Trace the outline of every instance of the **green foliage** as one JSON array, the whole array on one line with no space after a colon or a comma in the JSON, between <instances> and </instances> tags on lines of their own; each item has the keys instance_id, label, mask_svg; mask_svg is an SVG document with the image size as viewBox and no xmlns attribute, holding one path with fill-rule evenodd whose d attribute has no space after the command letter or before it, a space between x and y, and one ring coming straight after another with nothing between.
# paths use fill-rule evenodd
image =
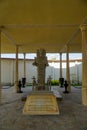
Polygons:
<instances>
[{"instance_id":1,"label":"green foliage","mask_svg":"<svg viewBox=\"0 0 87 130\"><path fill-rule=\"evenodd\" d=\"M32 86L32 83L26 83L26 86Z\"/></svg>"},{"instance_id":2,"label":"green foliage","mask_svg":"<svg viewBox=\"0 0 87 130\"><path fill-rule=\"evenodd\" d=\"M51 85L59 85L59 81L57 80L51 80Z\"/></svg>"},{"instance_id":3,"label":"green foliage","mask_svg":"<svg viewBox=\"0 0 87 130\"><path fill-rule=\"evenodd\" d=\"M71 85L74 86L82 86L82 83L81 82L73 81Z\"/></svg>"}]
</instances>

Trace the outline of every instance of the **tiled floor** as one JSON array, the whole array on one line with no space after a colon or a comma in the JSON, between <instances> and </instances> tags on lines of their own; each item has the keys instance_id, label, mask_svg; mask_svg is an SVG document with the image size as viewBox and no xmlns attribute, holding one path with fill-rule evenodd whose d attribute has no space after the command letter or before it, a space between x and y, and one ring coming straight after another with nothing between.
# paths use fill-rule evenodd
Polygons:
<instances>
[{"instance_id":1,"label":"tiled floor","mask_svg":"<svg viewBox=\"0 0 87 130\"><path fill-rule=\"evenodd\" d=\"M65 94L63 93L64 89L65 88L53 87L54 90L59 90L59 91L62 95L63 99L62 101L58 101L60 113L59 115L53 115L35 116L23 115L23 109L25 102L21 101L21 97L27 93L29 93L31 89L31 87L22 88L23 92L24 93L17 94L19 93L15 93L13 87L6 89L2 89L2 102L0 105L0 130L87 130L87 107L82 105L81 96L81 89L73 88L72 86L72 92L68 94Z\"/></svg>"}]
</instances>

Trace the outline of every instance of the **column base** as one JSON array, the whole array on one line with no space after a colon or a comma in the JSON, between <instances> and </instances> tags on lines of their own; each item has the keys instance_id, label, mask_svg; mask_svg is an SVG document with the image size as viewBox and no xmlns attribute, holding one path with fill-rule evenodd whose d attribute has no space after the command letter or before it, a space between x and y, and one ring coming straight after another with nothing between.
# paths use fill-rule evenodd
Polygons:
<instances>
[{"instance_id":1,"label":"column base","mask_svg":"<svg viewBox=\"0 0 87 130\"><path fill-rule=\"evenodd\" d=\"M82 104L87 106L87 86L82 86Z\"/></svg>"}]
</instances>

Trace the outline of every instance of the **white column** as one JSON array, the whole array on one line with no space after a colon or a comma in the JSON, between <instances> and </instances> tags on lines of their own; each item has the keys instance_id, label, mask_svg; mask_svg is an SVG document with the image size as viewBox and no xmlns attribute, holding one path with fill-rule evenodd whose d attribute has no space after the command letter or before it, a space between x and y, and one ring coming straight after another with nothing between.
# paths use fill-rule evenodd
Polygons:
<instances>
[{"instance_id":1,"label":"white column","mask_svg":"<svg viewBox=\"0 0 87 130\"><path fill-rule=\"evenodd\" d=\"M17 92L19 90L18 85L18 46L16 44L16 60L15 73L15 92Z\"/></svg>"},{"instance_id":2,"label":"white column","mask_svg":"<svg viewBox=\"0 0 87 130\"><path fill-rule=\"evenodd\" d=\"M80 27L82 34L82 104L87 106L87 47L86 34L87 25L84 24L80 26Z\"/></svg>"},{"instance_id":3,"label":"white column","mask_svg":"<svg viewBox=\"0 0 87 130\"><path fill-rule=\"evenodd\" d=\"M26 78L26 54L24 52L24 78Z\"/></svg>"},{"instance_id":4,"label":"white column","mask_svg":"<svg viewBox=\"0 0 87 130\"><path fill-rule=\"evenodd\" d=\"M78 65L78 61L75 61L75 65L76 73L76 78L78 84L79 82L79 75L78 68L79 70Z\"/></svg>"},{"instance_id":5,"label":"white column","mask_svg":"<svg viewBox=\"0 0 87 130\"><path fill-rule=\"evenodd\" d=\"M69 45L67 45L66 48L66 79L68 83L68 91L71 92L71 87L70 80L70 76L69 63Z\"/></svg>"},{"instance_id":6,"label":"white column","mask_svg":"<svg viewBox=\"0 0 87 130\"><path fill-rule=\"evenodd\" d=\"M60 53L60 78L62 78L62 53Z\"/></svg>"},{"instance_id":7,"label":"white column","mask_svg":"<svg viewBox=\"0 0 87 130\"><path fill-rule=\"evenodd\" d=\"M0 30L0 104L1 102L2 95L2 91L1 80L1 27Z\"/></svg>"}]
</instances>

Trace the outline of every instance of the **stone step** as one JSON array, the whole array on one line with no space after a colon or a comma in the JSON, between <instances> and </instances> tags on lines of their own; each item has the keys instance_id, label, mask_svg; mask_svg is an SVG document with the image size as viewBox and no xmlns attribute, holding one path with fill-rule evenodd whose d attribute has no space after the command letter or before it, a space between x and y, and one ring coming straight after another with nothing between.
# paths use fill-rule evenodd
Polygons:
<instances>
[{"instance_id":1,"label":"stone step","mask_svg":"<svg viewBox=\"0 0 87 130\"><path fill-rule=\"evenodd\" d=\"M58 100L62 100L63 99L61 93L60 95L59 91L55 90L53 90L53 93Z\"/></svg>"},{"instance_id":2,"label":"stone step","mask_svg":"<svg viewBox=\"0 0 87 130\"><path fill-rule=\"evenodd\" d=\"M31 96L28 96L24 106L23 113L23 114L30 115L52 115L59 114L59 109L57 101L55 96L53 96L55 95L51 93L49 94L44 92L43 91L41 95L41 92L37 93L39 92L31 94L29 95Z\"/></svg>"}]
</instances>

